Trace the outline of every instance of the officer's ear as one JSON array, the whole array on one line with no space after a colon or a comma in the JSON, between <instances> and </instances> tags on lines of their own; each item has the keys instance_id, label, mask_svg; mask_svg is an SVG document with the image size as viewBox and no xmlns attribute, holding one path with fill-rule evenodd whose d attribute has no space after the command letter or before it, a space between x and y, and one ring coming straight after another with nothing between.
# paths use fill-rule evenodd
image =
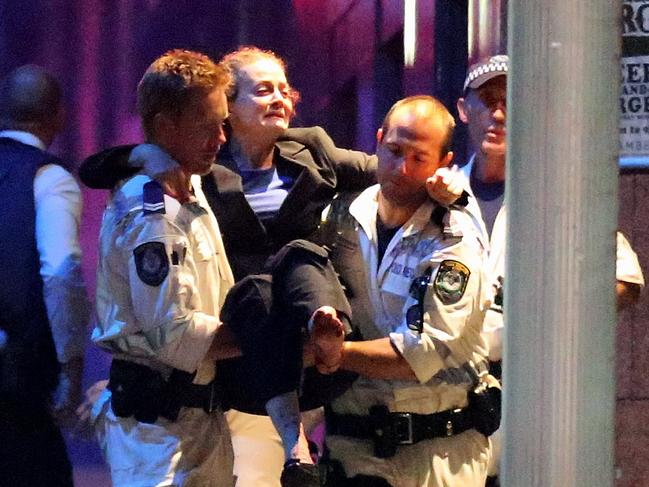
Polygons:
<instances>
[{"instance_id":1,"label":"officer's ear","mask_svg":"<svg viewBox=\"0 0 649 487\"><path fill-rule=\"evenodd\" d=\"M154 116L152 124L154 138L157 143L165 145L172 140L176 130L175 123L171 116L163 112L157 112Z\"/></svg>"},{"instance_id":2,"label":"officer's ear","mask_svg":"<svg viewBox=\"0 0 649 487\"><path fill-rule=\"evenodd\" d=\"M459 117L462 122L466 124L468 123L468 117L466 111L467 111L466 102L465 98L462 97L458 99L457 104L457 108Z\"/></svg>"},{"instance_id":3,"label":"officer's ear","mask_svg":"<svg viewBox=\"0 0 649 487\"><path fill-rule=\"evenodd\" d=\"M379 128L378 128L376 136L377 142L379 145L382 141L383 137L383 128L381 127Z\"/></svg>"},{"instance_id":4,"label":"officer's ear","mask_svg":"<svg viewBox=\"0 0 649 487\"><path fill-rule=\"evenodd\" d=\"M454 155L453 151L448 151L444 157L440 160L439 167L449 167L453 159Z\"/></svg>"}]
</instances>

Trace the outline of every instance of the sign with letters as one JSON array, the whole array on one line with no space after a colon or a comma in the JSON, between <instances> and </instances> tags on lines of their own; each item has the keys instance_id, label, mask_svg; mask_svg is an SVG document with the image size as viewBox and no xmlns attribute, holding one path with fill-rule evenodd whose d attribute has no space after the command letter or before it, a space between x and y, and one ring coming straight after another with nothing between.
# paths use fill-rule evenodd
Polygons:
<instances>
[{"instance_id":1,"label":"sign with letters","mask_svg":"<svg viewBox=\"0 0 649 487\"><path fill-rule=\"evenodd\" d=\"M623 4L622 20L623 24L622 29L621 86L620 97L620 148L621 166L626 167L649 167L649 0L625 0Z\"/></svg>"}]
</instances>

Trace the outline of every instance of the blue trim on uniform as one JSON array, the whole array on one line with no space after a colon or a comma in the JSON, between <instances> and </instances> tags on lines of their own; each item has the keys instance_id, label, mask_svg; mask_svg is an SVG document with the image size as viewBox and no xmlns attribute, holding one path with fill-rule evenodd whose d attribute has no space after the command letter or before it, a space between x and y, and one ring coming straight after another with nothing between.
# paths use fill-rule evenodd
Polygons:
<instances>
[{"instance_id":1,"label":"blue trim on uniform","mask_svg":"<svg viewBox=\"0 0 649 487\"><path fill-rule=\"evenodd\" d=\"M160 184L156 181L149 181L143 185L143 209L145 215L155 213L165 214L164 192Z\"/></svg>"}]
</instances>

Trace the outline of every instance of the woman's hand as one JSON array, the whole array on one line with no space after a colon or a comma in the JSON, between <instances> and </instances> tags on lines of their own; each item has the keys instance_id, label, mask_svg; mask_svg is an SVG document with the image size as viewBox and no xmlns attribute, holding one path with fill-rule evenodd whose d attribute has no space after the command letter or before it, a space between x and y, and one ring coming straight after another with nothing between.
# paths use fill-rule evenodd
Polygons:
<instances>
[{"instance_id":1,"label":"woman's hand","mask_svg":"<svg viewBox=\"0 0 649 487\"><path fill-rule=\"evenodd\" d=\"M454 203L462 194L464 190L465 180L465 176L460 173L457 166L453 166L450 168L444 167L437 170L433 176L429 177L426 183L427 192L430 198L443 206L448 206Z\"/></svg>"}]
</instances>

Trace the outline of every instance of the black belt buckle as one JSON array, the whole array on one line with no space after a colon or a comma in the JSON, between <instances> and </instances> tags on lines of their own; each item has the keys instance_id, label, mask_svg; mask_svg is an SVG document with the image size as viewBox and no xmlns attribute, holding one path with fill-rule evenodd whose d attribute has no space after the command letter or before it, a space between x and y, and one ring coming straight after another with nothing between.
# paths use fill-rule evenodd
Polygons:
<instances>
[{"instance_id":1,"label":"black belt buckle","mask_svg":"<svg viewBox=\"0 0 649 487\"><path fill-rule=\"evenodd\" d=\"M413 430L412 414L405 412L398 412L390 414L393 421L394 435L395 443L398 445L410 445L414 443Z\"/></svg>"}]
</instances>

